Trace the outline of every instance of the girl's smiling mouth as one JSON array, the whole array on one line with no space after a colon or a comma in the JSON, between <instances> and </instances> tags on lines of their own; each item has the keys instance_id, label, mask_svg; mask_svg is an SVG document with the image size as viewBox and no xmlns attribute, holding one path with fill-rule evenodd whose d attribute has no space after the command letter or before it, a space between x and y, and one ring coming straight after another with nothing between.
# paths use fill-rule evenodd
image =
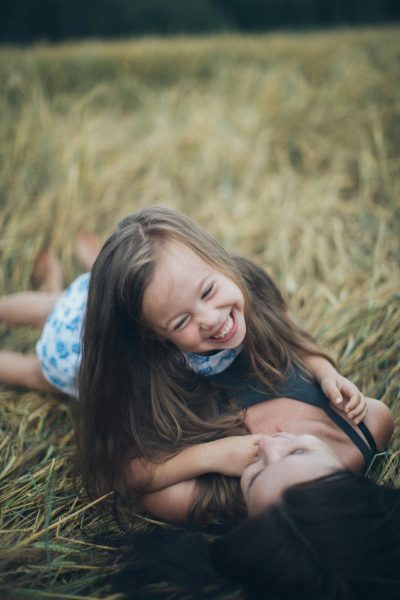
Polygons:
<instances>
[{"instance_id":1,"label":"girl's smiling mouth","mask_svg":"<svg viewBox=\"0 0 400 600\"><path fill-rule=\"evenodd\" d=\"M233 309L229 314L226 320L213 336L208 339L219 341L229 341L235 334L237 330L237 324L233 314Z\"/></svg>"}]
</instances>

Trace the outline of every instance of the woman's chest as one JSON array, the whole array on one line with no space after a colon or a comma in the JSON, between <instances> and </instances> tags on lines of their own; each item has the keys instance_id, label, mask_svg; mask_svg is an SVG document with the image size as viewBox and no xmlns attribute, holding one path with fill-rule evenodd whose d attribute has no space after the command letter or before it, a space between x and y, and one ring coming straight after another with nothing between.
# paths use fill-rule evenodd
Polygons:
<instances>
[{"instance_id":1,"label":"woman's chest","mask_svg":"<svg viewBox=\"0 0 400 600\"><path fill-rule=\"evenodd\" d=\"M271 435L278 432L286 432L298 435L309 434L316 436L329 444L342 460L345 467L357 472L364 469L364 458L347 434L332 421L323 409L300 401L288 398L277 398L254 405L247 409L245 422L252 434L262 433Z\"/></svg>"},{"instance_id":2,"label":"woman's chest","mask_svg":"<svg viewBox=\"0 0 400 600\"><path fill-rule=\"evenodd\" d=\"M296 429L305 427L309 429L313 428L313 424L325 423L330 426L329 419L322 409L290 398L276 398L253 405L247 409L245 421L252 433L263 433L270 434L280 431L285 431L297 433Z\"/></svg>"}]
</instances>

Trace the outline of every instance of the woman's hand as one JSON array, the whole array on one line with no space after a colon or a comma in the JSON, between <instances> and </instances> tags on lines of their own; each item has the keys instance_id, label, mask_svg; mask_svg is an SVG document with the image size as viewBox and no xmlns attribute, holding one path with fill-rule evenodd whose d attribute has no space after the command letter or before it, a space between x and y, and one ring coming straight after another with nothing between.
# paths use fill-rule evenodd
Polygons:
<instances>
[{"instance_id":1,"label":"woman's hand","mask_svg":"<svg viewBox=\"0 0 400 600\"><path fill-rule=\"evenodd\" d=\"M366 416L368 411L366 400L364 396L353 382L337 373L324 376L320 381L320 385L322 390L328 398L332 405L345 413L348 418L356 425L360 423Z\"/></svg>"},{"instance_id":2,"label":"woman's hand","mask_svg":"<svg viewBox=\"0 0 400 600\"><path fill-rule=\"evenodd\" d=\"M240 477L245 468L257 460L258 456L258 448L259 442L263 436L262 434L252 434L254 435L231 436L206 443L207 449L207 453L209 453L210 467L210 472L218 472L225 475Z\"/></svg>"}]
</instances>

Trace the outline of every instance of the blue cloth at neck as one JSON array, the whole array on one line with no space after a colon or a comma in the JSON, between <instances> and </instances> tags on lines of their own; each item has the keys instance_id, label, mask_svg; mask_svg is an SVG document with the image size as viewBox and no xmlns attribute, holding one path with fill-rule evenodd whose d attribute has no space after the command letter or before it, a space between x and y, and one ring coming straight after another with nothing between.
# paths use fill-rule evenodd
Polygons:
<instances>
[{"instance_id":1,"label":"blue cloth at neck","mask_svg":"<svg viewBox=\"0 0 400 600\"><path fill-rule=\"evenodd\" d=\"M218 374L222 372L230 366L242 350L242 346L231 349L222 350L212 355L208 355L185 352L182 353L185 359L186 365L196 373L205 376L210 376Z\"/></svg>"}]
</instances>

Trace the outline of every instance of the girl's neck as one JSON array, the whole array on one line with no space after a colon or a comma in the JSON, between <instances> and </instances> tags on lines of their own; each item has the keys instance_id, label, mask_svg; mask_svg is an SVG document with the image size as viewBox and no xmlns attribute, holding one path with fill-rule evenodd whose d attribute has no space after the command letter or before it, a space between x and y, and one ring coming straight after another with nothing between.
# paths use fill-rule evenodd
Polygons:
<instances>
[{"instance_id":1,"label":"girl's neck","mask_svg":"<svg viewBox=\"0 0 400 600\"><path fill-rule=\"evenodd\" d=\"M236 358L242 350L242 346L239 346L238 348L219 350L211 354L199 354L187 352L182 352L186 365L199 375L208 376L219 374L228 368Z\"/></svg>"}]
</instances>

